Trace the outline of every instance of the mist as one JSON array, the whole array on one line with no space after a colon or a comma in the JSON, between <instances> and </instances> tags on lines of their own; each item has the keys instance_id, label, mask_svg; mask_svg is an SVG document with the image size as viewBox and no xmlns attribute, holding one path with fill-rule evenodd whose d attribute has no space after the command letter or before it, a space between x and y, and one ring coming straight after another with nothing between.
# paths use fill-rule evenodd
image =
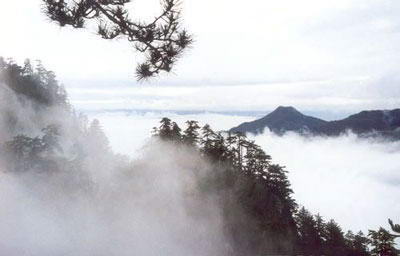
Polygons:
<instances>
[{"instance_id":1,"label":"mist","mask_svg":"<svg viewBox=\"0 0 400 256\"><path fill-rule=\"evenodd\" d=\"M0 164L0 231L0 255L30 255L34 256L51 255L173 255L230 255L230 246L224 235L222 227L221 209L214 195L201 193L197 185L210 172L211 165L191 149L152 139L146 135L140 134L145 141L136 152L134 161L129 157L114 153L98 120L90 120L84 115L76 113L68 104L60 105L45 105L22 93L15 93L11 86L0 82ZM132 126L132 134L135 134L136 126Z\"/></svg>"},{"instance_id":2,"label":"mist","mask_svg":"<svg viewBox=\"0 0 400 256\"><path fill-rule=\"evenodd\" d=\"M259 147L237 135L227 138L207 128L201 131L202 136L196 135L198 127L196 122L188 122L188 128L183 132L168 118L158 121L166 115L183 127L186 120L199 120L200 127L208 123L216 130L227 130L241 122L253 120L255 116L216 113L182 114L171 112L90 112L88 117L71 107L63 87L54 78L52 73L41 66L35 71L27 64L23 70L11 62L5 63L2 72L6 76L0 80L0 198L2 206L0 210L0 255L130 255L134 253L140 255L258 255L262 252L287 253L296 249L296 202L315 213L321 213L326 220L336 219L345 230L366 231L385 224L388 217L395 219L399 214L396 199L400 179L398 158L400 150L399 142L362 138L349 133L339 137L302 137L293 133L277 136L267 131L262 135L250 137L272 157L273 161ZM271 221L276 223L265 229L263 225ZM159 127L151 136L152 127ZM242 145L248 144L244 155ZM289 177L280 165L285 165ZM237 142L224 143L232 139Z\"/></svg>"},{"instance_id":3,"label":"mist","mask_svg":"<svg viewBox=\"0 0 400 256\"><path fill-rule=\"evenodd\" d=\"M267 131L262 135L254 137L255 141L260 145L279 163L287 167L288 173L297 202L314 212L319 212L323 216L337 220L344 229L367 231L382 226L387 227L387 218L398 219L400 215L398 196L400 192L400 141L392 142L379 139L372 139L360 138L351 133L337 137L303 137L293 133L280 137Z\"/></svg>"},{"instance_id":4,"label":"mist","mask_svg":"<svg viewBox=\"0 0 400 256\"><path fill-rule=\"evenodd\" d=\"M0 240L1 255L132 255L132 253L139 255L228 255L221 227L221 219L218 205L212 197L200 197L196 188L197 178L207 173L207 164L196 158L186 150L179 150L175 147L164 143L153 141L145 150L142 157L131 166L120 172L116 170L105 179L97 172L90 172L90 186L70 173L48 175L28 172L23 174L2 173L0 183L1 205ZM192 172L199 169L197 173ZM70 181L75 178L75 182Z\"/></svg>"},{"instance_id":5,"label":"mist","mask_svg":"<svg viewBox=\"0 0 400 256\"><path fill-rule=\"evenodd\" d=\"M392 142L379 139L360 138L350 132L339 137L305 137L292 133L288 133L283 136L278 136L266 130L262 135L254 136L248 135L258 144L278 163L286 167L291 184L294 191L294 197L298 203L314 213L319 213L327 219L334 218L346 230L369 232L368 229L375 229L380 226L387 227L387 219L391 218L396 220L400 214L400 206L398 200L398 196L400 192L400 142ZM246 120L256 119L250 116L243 117L231 115L213 114L206 114L185 116L169 112L155 114L150 112L146 114L133 114L129 116L118 114L101 114L96 116L104 125L104 129L109 137L111 144L118 152L128 154L134 157L150 136L149 129L145 129L139 125L131 125L136 121L148 127L157 126L159 117L166 115L179 122L190 119L201 120L202 125L208 121L211 126L222 130L226 130ZM128 132L124 133L125 142L118 138L122 131L123 127L130 127Z\"/></svg>"}]
</instances>

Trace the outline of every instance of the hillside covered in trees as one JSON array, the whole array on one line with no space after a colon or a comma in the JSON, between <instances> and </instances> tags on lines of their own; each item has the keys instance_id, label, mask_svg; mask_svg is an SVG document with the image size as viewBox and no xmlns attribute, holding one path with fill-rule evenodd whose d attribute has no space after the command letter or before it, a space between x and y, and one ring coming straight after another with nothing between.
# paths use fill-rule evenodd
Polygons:
<instances>
[{"instance_id":1,"label":"hillside covered in trees","mask_svg":"<svg viewBox=\"0 0 400 256\"><path fill-rule=\"evenodd\" d=\"M45 69L40 63L33 65L27 60L22 68L12 60L0 59L0 171L3 178L0 182L0 192L14 195L0 200L7 210L0 211L0 218L14 224L0 223L0 228L4 233L0 242L0 254L19 255L23 252L33 255L65 254L70 255L252 255L386 255L398 255L395 245L395 235L382 228L365 234L361 232L344 232L338 223L311 212L295 203L286 168L273 162L271 156L241 133L226 133L213 131L209 125L201 127L195 120L188 121L183 129L168 118L163 118L142 152L134 159L114 154L98 121L89 122L85 116L76 114L68 102L66 92L56 79L54 73ZM394 231L400 231L399 227L391 223Z\"/></svg>"}]
</instances>

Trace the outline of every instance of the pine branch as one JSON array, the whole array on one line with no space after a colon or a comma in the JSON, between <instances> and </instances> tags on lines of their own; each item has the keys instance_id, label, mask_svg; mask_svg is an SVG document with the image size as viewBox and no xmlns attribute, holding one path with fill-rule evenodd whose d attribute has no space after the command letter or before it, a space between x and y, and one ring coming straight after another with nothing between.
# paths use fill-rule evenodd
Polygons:
<instances>
[{"instance_id":1,"label":"pine branch","mask_svg":"<svg viewBox=\"0 0 400 256\"><path fill-rule=\"evenodd\" d=\"M189 47L193 42L192 36L184 29L180 27L181 20L180 5L180 0L163 0L162 5L163 9L160 15L154 18L151 22L147 23L132 21L129 16L128 11L123 7L131 0L77 0L69 4L62 0L42 0L44 3L44 12L51 20L55 21L61 26L69 25L75 28L83 28L88 20L96 20L98 27L97 33L104 39L111 40L120 37L126 38L138 52L142 53L145 57L145 61L137 65L136 74L138 80L146 79L157 75L161 72L170 72L173 67L185 49Z\"/></svg>"}]
</instances>

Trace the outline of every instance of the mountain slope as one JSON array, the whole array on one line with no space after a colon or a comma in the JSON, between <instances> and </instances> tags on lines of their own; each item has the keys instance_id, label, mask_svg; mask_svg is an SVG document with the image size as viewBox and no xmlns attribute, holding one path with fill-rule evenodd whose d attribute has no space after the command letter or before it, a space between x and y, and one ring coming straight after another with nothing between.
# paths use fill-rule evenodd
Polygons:
<instances>
[{"instance_id":1,"label":"mountain slope","mask_svg":"<svg viewBox=\"0 0 400 256\"><path fill-rule=\"evenodd\" d=\"M349 130L357 134L366 134L381 135L387 137L400 138L400 109L390 110L381 110L363 111L357 114L352 115L344 119L329 122L324 120L304 115L292 107L284 107L280 106L274 111L262 118L251 122L247 122L231 129L230 132L237 132L258 134L263 132L264 128L269 128L273 133L282 134L288 131L292 131L300 133L306 132L319 135L336 136L341 134Z\"/></svg>"},{"instance_id":2,"label":"mountain slope","mask_svg":"<svg viewBox=\"0 0 400 256\"><path fill-rule=\"evenodd\" d=\"M314 131L319 127L327 123L327 122L321 119L316 118L309 116L304 115L292 107L285 107L281 106L266 116L260 119L256 120L252 122L247 122L235 127L230 130L232 132L238 132L258 134L263 132L263 130L267 127L272 131L276 133L281 134L287 131L297 131L295 132Z\"/></svg>"},{"instance_id":3,"label":"mountain slope","mask_svg":"<svg viewBox=\"0 0 400 256\"><path fill-rule=\"evenodd\" d=\"M357 134L362 134L374 132L381 132L386 133L394 131L398 128L400 128L400 109L390 110L392 111L383 110L363 111L357 114L352 115L346 118L341 120L333 121L327 123L318 128L318 133L328 135L338 135L346 131L346 130L350 130Z\"/></svg>"}]
</instances>

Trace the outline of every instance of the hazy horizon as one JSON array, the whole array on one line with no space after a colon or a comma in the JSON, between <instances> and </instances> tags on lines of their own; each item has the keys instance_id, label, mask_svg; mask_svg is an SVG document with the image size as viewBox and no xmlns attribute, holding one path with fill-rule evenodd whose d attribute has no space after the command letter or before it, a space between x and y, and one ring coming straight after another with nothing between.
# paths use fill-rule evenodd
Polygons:
<instances>
[{"instance_id":1,"label":"hazy horizon","mask_svg":"<svg viewBox=\"0 0 400 256\"><path fill-rule=\"evenodd\" d=\"M0 9L0 31L8 35L0 40L0 56L15 58L21 64L25 58L40 59L48 69L55 71L60 81L65 85L72 104L78 109L159 109L168 110L243 111L269 111L280 105L291 105L304 112L320 113L330 119L367 109L392 109L400 107L400 77L397 71L400 48L399 19L400 4L393 0L376 1L372 0L341 0L327 3L315 0L306 0L299 3L287 0L281 1L253 1L247 5L236 1L221 0L217 2L209 0L205 1L185 0L182 5L184 26L194 34L195 41L192 48L184 54L170 74L162 74L158 77L139 83L135 80L134 69L140 58L124 40L109 41L101 39L94 33L95 29L90 23L87 29L74 30L68 27L61 28L51 22L41 13L41 0L23 0L25 8L20 8L21 1L8 3ZM159 9L159 0L137 0L134 5L143 19L151 18ZM226 6L230 7L228 12L224 11ZM219 17L223 11L224 19ZM24 35L18 31L27 31Z\"/></svg>"}]
</instances>

